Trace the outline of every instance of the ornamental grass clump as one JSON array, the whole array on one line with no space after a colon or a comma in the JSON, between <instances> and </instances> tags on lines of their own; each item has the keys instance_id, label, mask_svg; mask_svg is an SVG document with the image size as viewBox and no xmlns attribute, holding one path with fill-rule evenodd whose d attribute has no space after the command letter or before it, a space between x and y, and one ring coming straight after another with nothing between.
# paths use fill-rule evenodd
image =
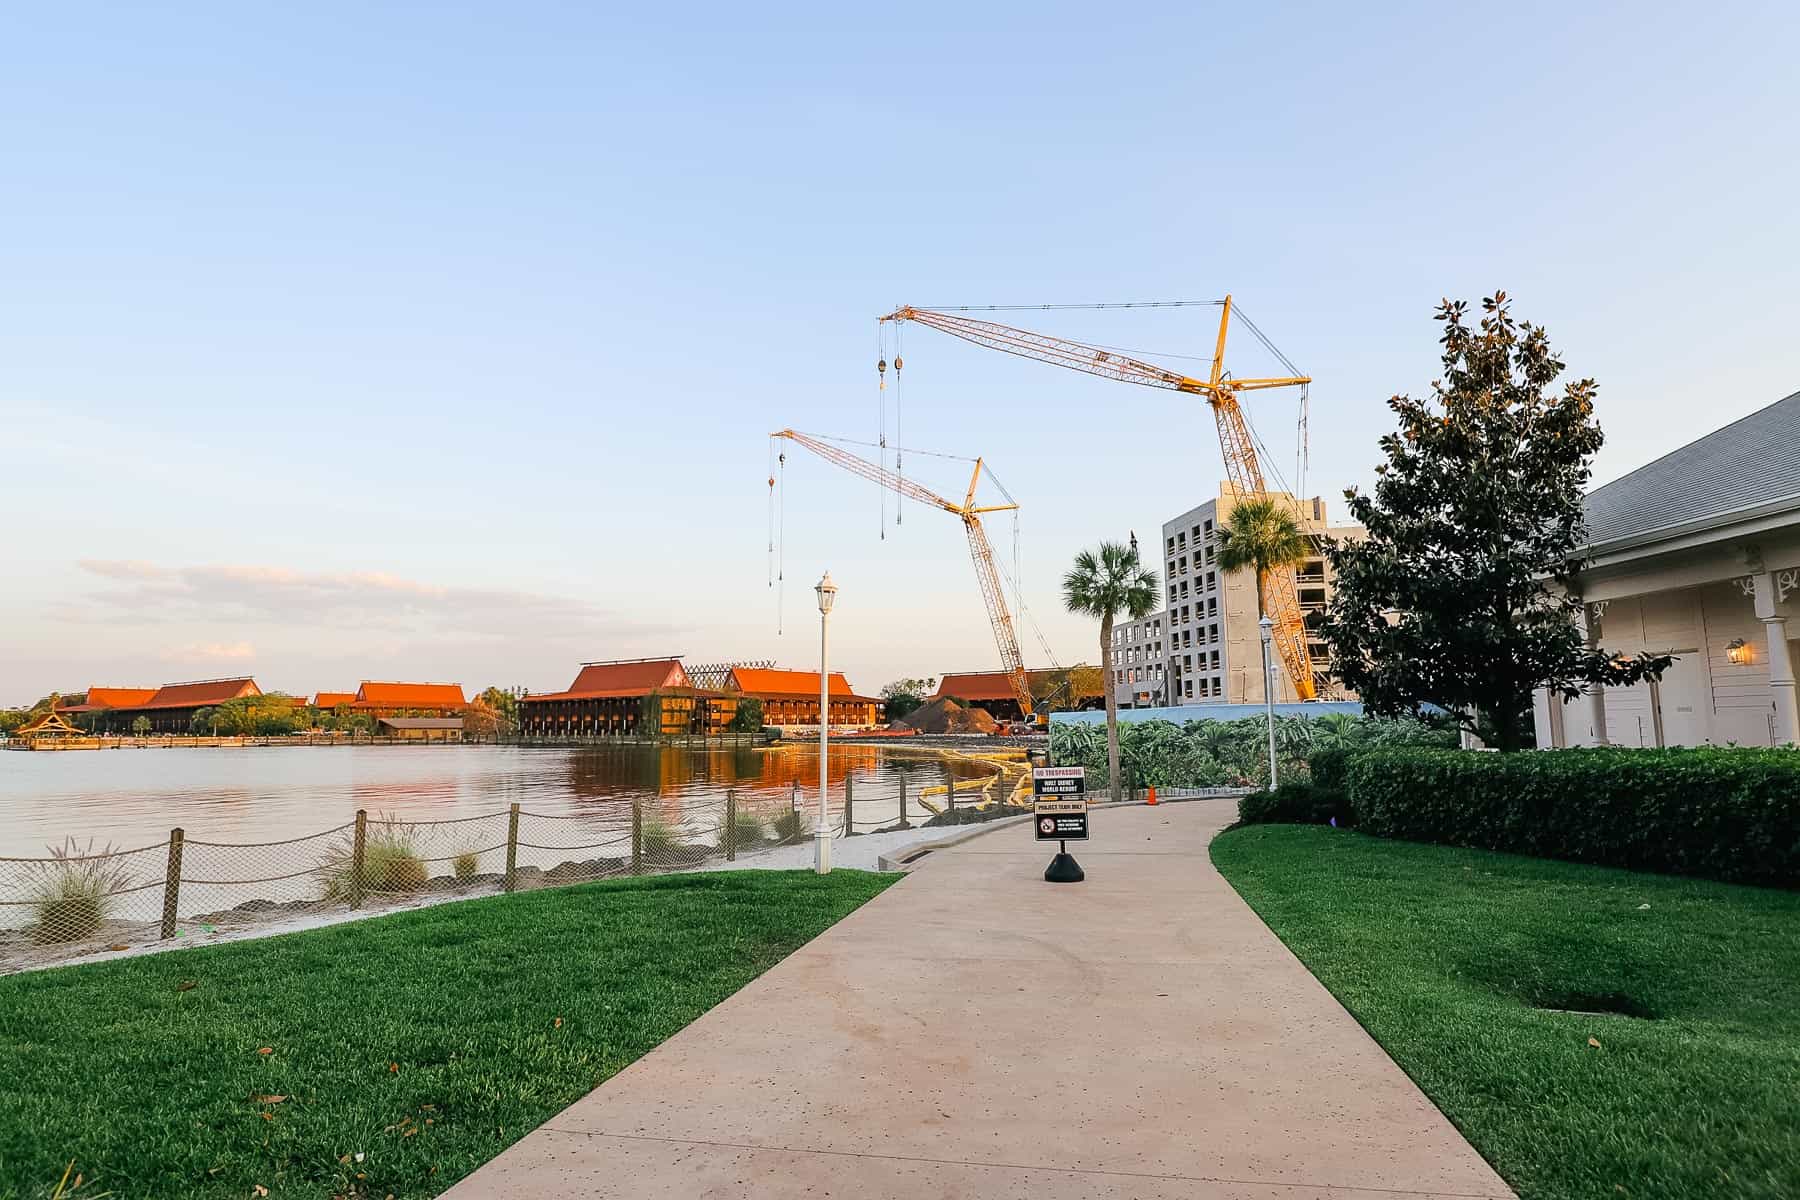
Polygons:
<instances>
[{"instance_id":1,"label":"ornamental grass clump","mask_svg":"<svg viewBox=\"0 0 1800 1200\"><path fill-rule=\"evenodd\" d=\"M810 826L804 814L799 809L789 809L778 814L770 823L770 830L778 844L788 844L799 841L810 832Z\"/></svg>"},{"instance_id":2,"label":"ornamental grass clump","mask_svg":"<svg viewBox=\"0 0 1800 1200\"><path fill-rule=\"evenodd\" d=\"M427 866L417 848L416 830L411 825L389 820L370 824L365 837L361 888L355 886L354 835L334 847L319 866L325 899L339 901L348 900L359 892L378 894L407 894L424 888L428 877Z\"/></svg>"},{"instance_id":3,"label":"ornamental grass clump","mask_svg":"<svg viewBox=\"0 0 1800 1200\"><path fill-rule=\"evenodd\" d=\"M721 851L730 846L740 850L759 845L765 838L765 826L763 821L753 813L741 809L736 811L730 821L722 824L719 843Z\"/></svg>"},{"instance_id":4,"label":"ornamental grass clump","mask_svg":"<svg viewBox=\"0 0 1800 1200\"><path fill-rule=\"evenodd\" d=\"M678 829L673 825L657 817L647 815L642 818L640 828L640 846L643 853L648 855L666 854L681 846Z\"/></svg>"},{"instance_id":5,"label":"ornamental grass clump","mask_svg":"<svg viewBox=\"0 0 1800 1200\"><path fill-rule=\"evenodd\" d=\"M95 853L92 841L79 847L71 837L60 847L48 847L53 861L36 865L36 874L29 887L28 900L36 920L31 930L33 939L41 943L75 942L93 936L116 909L116 895L131 886L131 876L110 843Z\"/></svg>"},{"instance_id":6,"label":"ornamental grass clump","mask_svg":"<svg viewBox=\"0 0 1800 1200\"><path fill-rule=\"evenodd\" d=\"M457 854L454 858L452 864L454 876L459 882L467 882L477 873L479 860L478 853L472 850L466 850Z\"/></svg>"}]
</instances>

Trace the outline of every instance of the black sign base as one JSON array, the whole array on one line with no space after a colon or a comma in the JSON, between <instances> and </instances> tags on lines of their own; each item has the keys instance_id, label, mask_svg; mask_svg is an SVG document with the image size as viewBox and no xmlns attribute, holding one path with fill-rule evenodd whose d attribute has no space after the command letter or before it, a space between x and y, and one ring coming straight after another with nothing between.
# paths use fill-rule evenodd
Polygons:
<instances>
[{"instance_id":1,"label":"black sign base","mask_svg":"<svg viewBox=\"0 0 1800 1200\"><path fill-rule=\"evenodd\" d=\"M1044 878L1047 882L1065 883L1082 882L1086 874L1073 857L1064 850L1055 855L1045 871Z\"/></svg>"}]
</instances>

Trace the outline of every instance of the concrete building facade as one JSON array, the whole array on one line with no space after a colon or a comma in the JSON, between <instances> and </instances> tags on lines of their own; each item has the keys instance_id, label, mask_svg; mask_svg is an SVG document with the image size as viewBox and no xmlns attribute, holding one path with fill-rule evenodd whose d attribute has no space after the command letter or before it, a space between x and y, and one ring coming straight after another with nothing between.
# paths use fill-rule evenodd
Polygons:
<instances>
[{"instance_id":1,"label":"concrete building facade","mask_svg":"<svg viewBox=\"0 0 1800 1200\"><path fill-rule=\"evenodd\" d=\"M1670 654L1674 660L1659 682L1592 691L1567 703L1540 689L1535 698L1535 730L1540 748L1609 744L1630 746L1737 745L1768 746L1800 742L1800 702L1796 698L1795 661L1800 655L1800 415L1798 392L1596 490L1586 499L1587 563L1575 581L1585 603L1583 620L1590 643L1614 652Z\"/></svg>"},{"instance_id":2,"label":"concrete building facade","mask_svg":"<svg viewBox=\"0 0 1800 1200\"><path fill-rule=\"evenodd\" d=\"M1217 563L1221 530L1243 494L1225 482L1218 497L1174 517L1162 525L1162 559L1165 608L1162 614L1164 687L1169 703L1264 703L1266 696L1256 585L1252 572L1225 573ZM1310 632L1321 620L1333 590L1333 574L1321 551L1297 568L1298 597ZM1359 525L1330 525L1322 497L1299 500L1287 493L1270 493L1293 508L1307 534L1341 541L1360 539L1365 533ZM1309 649L1316 675L1328 673L1330 652L1321 635L1309 636ZM1277 703L1299 700L1291 680L1277 670ZM1319 699L1355 699L1343 689L1326 685Z\"/></svg>"},{"instance_id":3,"label":"concrete building facade","mask_svg":"<svg viewBox=\"0 0 1800 1200\"><path fill-rule=\"evenodd\" d=\"M1161 706L1172 701L1167 688L1168 614L1161 609L1140 620L1127 620L1115 623L1109 649L1108 678L1118 708L1131 708Z\"/></svg>"}]
</instances>

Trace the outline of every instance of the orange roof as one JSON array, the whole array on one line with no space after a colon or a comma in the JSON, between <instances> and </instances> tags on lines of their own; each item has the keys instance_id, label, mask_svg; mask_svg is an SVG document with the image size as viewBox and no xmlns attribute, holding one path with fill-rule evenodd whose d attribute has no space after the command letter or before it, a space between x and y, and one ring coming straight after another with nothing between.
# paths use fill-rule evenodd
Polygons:
<instances>
[{"instance_id":1,"label":"orange roof","mask_svg":"<svg viewBox=\"0 0 1800 1200\"><path fill-rule=\"evenodd\" d=\"M148 709L162 709L211 706L241 697L262 695L261 690L250 676L235 678L168 684L158 689L150 699L134 707Z\"/></svg>"},{"instance_id":2,"label":"orange roof","mask_svg":"<svg viewBox=\"0 0 1800 1200\"><path fill-rule=\"evenodd\" d=\"M465 707L467 702L461 685L437 683L404 683L363 681L355 697L353 707Z\"/></svg>"},{"instance_id":3,"label":"orange roof","mask_svg":"<svg viewBox=\"0 0 1800 1200\"><path fill-rule=\"evenodd\" d=\"M1012 700L1017 698L1011 684L1009 675L1003 671L956 673L944 675L941 679L935 697L951 696L963 700Z\"/></svg>"},{"instance_id":4,"label":"orange roof","mask_svg":"<svg viewBox=\"0 0 1800 1200\"><path fill-rule=\"evenodd\" d=\"M1017 700L1008 675L1004 670L983 672L949 673L941 678L934 698L949 697L972 701ZM1084 668L1078 663L1076 667L1059 669L1051 668L1026 669L1027 678L1035 693L1051 684L1058 683L1069 673ZM1096 694L1084 690L1080 694Z\"/></svg>"},{"instance_id":5,"label":"orange roof","mask_svg":"<svg viewBox=\"0 0 1800 1200\"><path fill-rule=\"evenodd\" d=\"M333 708L351 704L356 698L356 693L318 692L314 698L312 706L320 708Z\"/></svg>"},{"instance_id":6,"label":"orange roof","mask_svg":"<svg viewBox=\"0 0 1800 1200\"><path fill-rule=\"evenodd\" d=\"M639 696L655 691L690 687L690 679L678 658L661 658L584 664L569 688L562 692L526 695L526 701L594 699Z\"/></svg>"},{"instance_id":7,"label":"orange roof","mask_svg":"<svg viewBox=\"0 0 1800 1200\"><path fill-rule=\"evenodd\" d=\"M776 668L733 667L730 676L737 690L747 695L757 697L784 696L815 698L820 694L820 677L819 672ZM843 673L833 672L830 678L830 695L835 698L874 701L874 698L859 696L852 689Z\"/></svg>"},{"instance_id":8,"label":"orange roof","mask_svg":"<svg viewBox=\"0 0 1800 1200\"><path fill-rule=\"evenodd\" d=\"M61 706L61 712L85 712L106 709L139 707L148 702L156 693L156 688L97 687L88 688L85 702L79 705Z\"/></svg>"}]
</instances>

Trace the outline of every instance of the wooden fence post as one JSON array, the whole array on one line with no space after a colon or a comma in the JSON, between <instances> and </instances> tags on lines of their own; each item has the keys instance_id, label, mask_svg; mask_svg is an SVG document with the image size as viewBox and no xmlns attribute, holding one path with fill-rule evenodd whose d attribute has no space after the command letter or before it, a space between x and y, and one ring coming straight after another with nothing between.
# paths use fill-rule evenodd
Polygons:
<instances>
[{"instance_id":1,"label":"wooden fence post","mask_svg":"<svg viewBox=\"0 0 1800 1200\"><path fill-rule=\"evenodd\" d=\"M800 807L799 796L799 790L800 786L796 780L791 783L790 801L791 807L794 811L798 811Z\"/></svg>"},{"instance_id":2,"label":"wooden fence post","mask_svg":"<svg viewBox=\"0 0 1800 1200\"><path fill-rule=\"evenodd\" d=\"M907 784L906 777L902 773L899 783L899 822L902 828L908 827L907 814L907 799L906 790Z\"/></svg>"},{"instance_id":3,"label":"wooden fence post","mask_svg":"<svg viewBox=\"0 0 1800 1200\"><path fill-rule=\"evenodd\" d=\"M947 810L954 813L956 807L955 778L950 766L946 761L945 768Z\"/></svg>"},{"instance_id":4,"label":"wooden fence post","mask_svg":"<svg viewBox=\"0 0 1800 1200\"><path fill-rule=\"evenodd\" d=\"M631 833L631 873L635 875L642 872L642 813L641 800L634 797L632 804Z\"/></svg>"},{"instance_id":5,"label":"wooden fence post","mask_svg":"<svg viewBox=\"0 0 1800 1200\"><path fill-rule=\"evenodd\" d=\"M845 790L844 809L844 824L845 836L849 836L853 831L853 786L852 779L847 773L844 785Z\"/></svg>"},{"instance_id":6,"label":"wooden fence post","mask_svg":"<svg viewBox=\"0 0 1800 1200\"><path fill-rule=\"evenodd\" d=\"M516 801L510 805L508 835L507 839L503 890L509 893L514 891L516 886L516 866L520 812L520 805Z\"/></svg>"},{"instance_id":7,"label":"wooden fence post","mask_svg":"<svg viewBox=\"0 0 1800 1200\"><path fill-rule=\"evenodd\" d=\"M737 800L735 789L729 789L727 798L725 846L727 861L735 861L737 844Z\"/></svg>"},{"instance_id":8,"label":"wooden fence post","mask_svg":"<svg viewBox=\"0 0 1800 1200\"><path fill-rule=\"evenodd\" d=\"M357 809L355 816L350 888L350 907L355 908L361 905L365 892L366 833L367 825L367 810Z\"/></svg>"},{"instance_id":9,"label":"wooden fence post","mask_svg":"<svg viewBox=\"0 0 1800 1200\"><path fill-rule=\"evenodd\" d=\"M175 937L179 888L183 856L184 830L177 826L170 832L164 890L160 939L169 939Z\"/></svg>"}]
</instances>

